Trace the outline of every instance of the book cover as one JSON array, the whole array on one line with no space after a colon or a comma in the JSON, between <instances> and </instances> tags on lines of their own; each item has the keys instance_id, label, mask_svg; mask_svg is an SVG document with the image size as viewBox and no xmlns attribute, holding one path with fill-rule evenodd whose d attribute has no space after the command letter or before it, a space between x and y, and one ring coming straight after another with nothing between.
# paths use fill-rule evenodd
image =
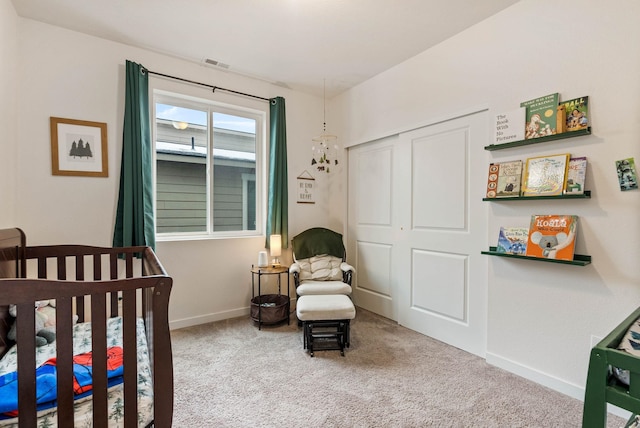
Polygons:
<instances>
[{"instance_id":1,"label":"book cover","mask_svg":"<svg viewBox=\"0 0 640 428\"><path fill-rule=\"evenodd\" d=\"M565 181L570 155L568 154L559 154L555 155L535 157L527 159L525 168L522 192L522 196L552 196L561 195L564 189Z\"/></svg>"},{"instance_id":2,"label":"book cover","mask_svg":"<svg viewBox=\"0 0 640 428\"><path fill-rule=\"evenodd\" d=\"M494 127L494 143L499 144L524 140L524 128L526 112L526 107L521 107L516 109L501 113L495 116Z\"/></svg>"},{"instance_id":3,"label":"book cover","mask_svg":"<svg viewBox=\"0 0 640 428\"><path fill-rule=\"evenodd\" d=\"M629 158L625 159L616 161L616 167L620 188L623 191L630 190L638 188L638 184L636 171L634 158Z\"/></svg>"},{"instance_id":4,"label":"book cover","mask_svg":"<svg viewBox=\"0 0 640 428\"><path fill-rule=\"evenodd\" d=\"M556 134L557 132L557 119L559 100L559 93L546 95L546 96L523 102L519 105L526 108L525 139L531 139Z\"/></svg>"},{"instance_id":5,"label":"book cover","mask_svg":"<svg viewBox=\"0 0 640 428\"><path fill-rule=\"evenodd\" d=\"M578 216L572 215L533 215L531 220L526 250L526 256L542 258L564 260L574 260L575 241L578 223Z\"/></svg>"},{"instance_id":6,"label":"book cover","mask_svg":"<svg viewBox=\"0 0 640 428\"><path fill-rule=\"evenodd\" d=\"M522 168L523 164L521 160L514 160L516 161L500 162L499 167L496 197L500 198L503 197L515 197L520 196L522 176Z\"/></svg>"},{"instance_id":7,"label":"book cover","mask_svg":"<svg viewBox=\"0 0 640 428\"><path fill-rule=\"evenodd\" d=\"M585 129L589 126L588 114L589 116L588 107L588 96L577 98L571 100L560 102L561 106L563 106L566 113L566 126L565 128L567 132Z\"/></svg>"},{"instance_id":8,"label":"book cover","mask_svg":"<svg viewBox=\"0 0 640 428\"><path fill-rule=\"evenodd\" d=\"M575 158L570 158L565 185L564 194L584 194L584 188L586 176L587 162L587 157L577 157Z\"/></svg>"},{"instance_id":9,"label":"book cover","mask_svg":"<svg viewBox=\"0 0 640 428\"><path fill-rule=\"evenodd\" d=\"M497 190L499 167L499 163L491 163L489 166L486 197L489 198L495 198L497 195Z\"/></svg>"},{"instance_id":10,"label":"book cover","mask_svg":"<svg viewBox=\"0 0 640 428\"><path fill-rule=\"evenodd\" d=\"M525 255L528 238L528 228L522 227L501 227L496 248L496 252L518 255Z\"/></svg>"}]
</instances>

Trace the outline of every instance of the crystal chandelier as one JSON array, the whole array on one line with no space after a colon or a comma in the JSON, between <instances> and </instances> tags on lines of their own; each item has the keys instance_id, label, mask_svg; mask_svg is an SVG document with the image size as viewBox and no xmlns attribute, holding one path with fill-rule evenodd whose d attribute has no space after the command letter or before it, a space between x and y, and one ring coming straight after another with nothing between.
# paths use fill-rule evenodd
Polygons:
<instances>
[{"instance_id":1,"label":"crystal chandelier","mask_svg":"<svg viewBox=\"0 0 640 428\"><path fill-rule=\"evenodd\" d=\"M331 165L337 166L338 164L337 154L338 154L337 136L326 133L326 82L325 80L323 91L323 132L318 136L312 139L313 144L312 149L312 158L311 165L316 167L317 171L329 173L331 172Z\"/></svg>"}]
</instances>

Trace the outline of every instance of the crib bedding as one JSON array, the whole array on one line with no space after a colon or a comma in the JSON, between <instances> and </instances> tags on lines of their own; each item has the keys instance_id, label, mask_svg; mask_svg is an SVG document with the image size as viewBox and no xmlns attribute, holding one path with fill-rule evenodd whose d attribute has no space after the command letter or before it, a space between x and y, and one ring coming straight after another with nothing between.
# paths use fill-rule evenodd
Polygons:
<instances>
[{"instance_id":1,"label":"crib bedding","mask_svg":"<svg viewBox=\"0 0 640 428\"><path fill-rule=\"evenodd\" d=\"M145 332L144 321L139 317L136 327L137 336L138 398L138 426L143 427L150 425L153 420L153 390L149 356ZM110 385L117 384L108 389L109 426L119 426L124 416L124 389L122 384L121 367L114 366L112 371L113 377L108 380ZM79 385L77 398L74 404L75 427L87 427L92 426L92 403L90 387ZM73 355L78 356L78 362L83 357L90 356L91 350L91 322L86 322L74 325L73 338ZM107 347L116 359L122 348L122 330L123 326L121 317L115 317L107 320ZM56 408L44 405L38 407L38 427L57 427L57 415ZM17 348L15 344L0 361L0 376L9 376L16 371L17 363ZM53 343L37 348L36 357L36 367L41 368L44 363L56 357L55 340ZM0 427L5 428L18 427L18 418L0 419ZM0 395L0 406L3 399Z\"/></svg>"}]
</instances>

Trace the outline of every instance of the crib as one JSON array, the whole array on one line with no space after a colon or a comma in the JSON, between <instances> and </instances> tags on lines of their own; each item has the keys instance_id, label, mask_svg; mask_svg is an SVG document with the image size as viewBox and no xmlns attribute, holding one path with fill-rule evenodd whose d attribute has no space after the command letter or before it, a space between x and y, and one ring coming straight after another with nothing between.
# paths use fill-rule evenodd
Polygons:
<instances>
[{"instance_id":1,"label":"crib","mask_svg":"<svg viewBox=\"0 0 640 428\"><path fill-rule=\"evenodd\" d=\"M0 230L0 357L0 366L13 357L18 367L10 374L17 377L17 415L0 418L0 427L78 426L171 427L173 412L173 372L171 343L168 325L168 306L172 281L150 247L111 248L77 245L27 246L25 234L18 228ZM55 341L45 347L35 347L35 336L34 302L55 299ZM54 355L55 371L57 395L54 402L44 409L36 400L40 396L38 371L36 367L43 358L42 354ZM91 361L91 390L80 398L76 391L77 346L85 346ZM120 375L115 379L108 378L107 357L112 348L121 350ZM12 322L16 323L16 345L6 337ZM16 304L17 311L15 319L9 315L9 304ZM117 346L113 347L112 330L117 332ZM73 339L79 332L84 335L82 341Z\"/></svg>"},{"instance_id":2,"label":"crib","mask_svg":"<svg viewBox=\"0 0 640 428\"><path fill-rule=\"evenodd\" d=\"M632 415L626 426L636 426L636 415L640 413L640 358L618 349L619 344L629 329L640 317L640 308L638 308L616 327L591 350L585 394L582 428L603 428L607 426L607 402L623 409L630 411ZM614 373L614 369L627 371L629 380L628 385L622 383Z\"/></svg>"}]
</instances>

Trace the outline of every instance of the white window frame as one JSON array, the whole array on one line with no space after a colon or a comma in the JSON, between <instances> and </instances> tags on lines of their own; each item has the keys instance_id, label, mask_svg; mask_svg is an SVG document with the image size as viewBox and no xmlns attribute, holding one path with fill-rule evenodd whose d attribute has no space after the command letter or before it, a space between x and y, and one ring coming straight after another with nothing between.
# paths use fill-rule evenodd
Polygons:
<instances>
[{"instance_id":1,"label":"white window frame","mask_svg":"<svg viewBox=\"0 0 640 428\"><path fill-rule=\"evenodd\" d=\"M157 162L156 143L157 139L156 118L156 104L160 103L199 110L208 109L207 120L208 135L207 142L206 172L208 181L207 202L207 224L206 231L190 232L174 232L156 233L156 241L169 241L224 238L236 238L264 236L264 220L266 216L266 174L267 154L266 147L267 105L264 110L237 105L232 105L211 100L166 91L154 88L152 98L151 118L152 124L154 197L154 216L156 216L157 196L157 172L156 168ZM245 117L256 121L256 132L255 175L242 173L243 185L243 206L242 215L243 229L247 228L247 203L245 190L248 180L254 180L256 188L256 230L220 231L213 231L213 191L214 187L213 160L214 141L211 111L238 116Z\"/></svg>"}]
</instances>

